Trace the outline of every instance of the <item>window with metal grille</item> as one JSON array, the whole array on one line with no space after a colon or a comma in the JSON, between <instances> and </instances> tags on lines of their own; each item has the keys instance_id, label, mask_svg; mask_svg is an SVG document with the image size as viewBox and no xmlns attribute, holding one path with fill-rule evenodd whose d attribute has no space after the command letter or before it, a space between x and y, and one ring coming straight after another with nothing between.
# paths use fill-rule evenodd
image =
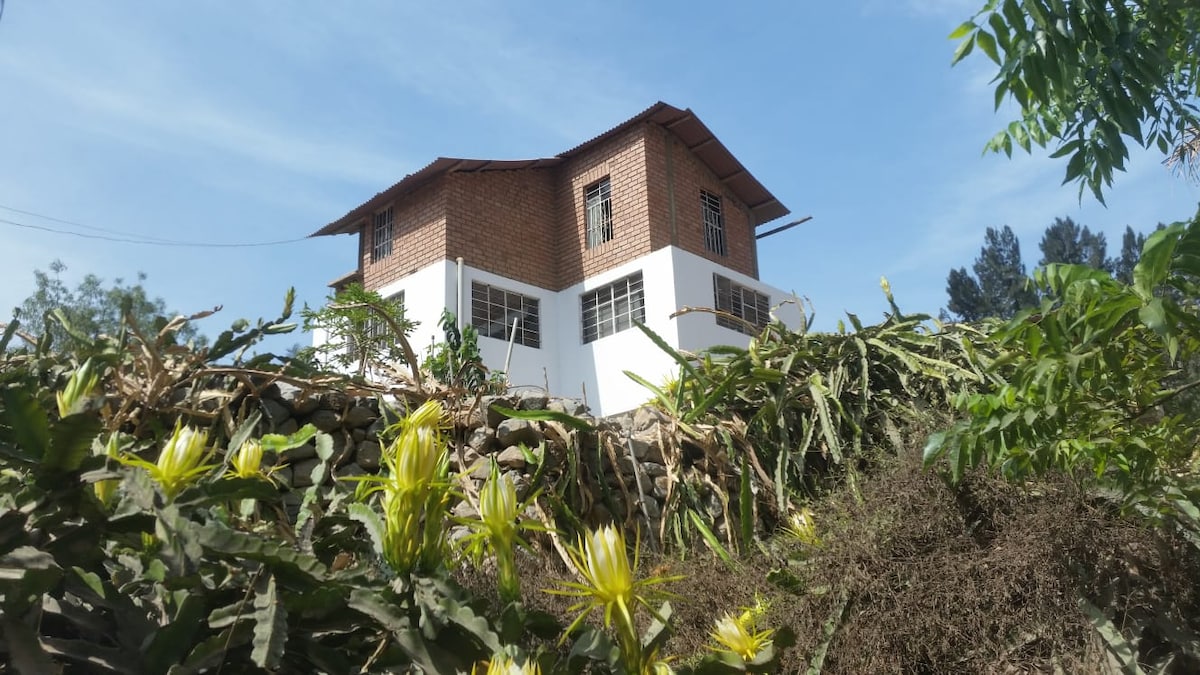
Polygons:
<instances>
[{"instance_id":1,"label":"window with metal grille","mask_svg":"<svg viewBox=\"0 0 1200 675\"><path fill-rule=\"evenodd\" d=\"M392 254L393 240L393 210L390 206L384 210L376 213L374 217L372 256L372 262L376 262Z\"/></svg>"},{"instance_id":2,"label":"window with metal grille","mask_svg":"<svg viewBox=\"0 0 1200 675\"><path fill-rule=\"evenodd\" d=\"M723 256L727 254L725 228L722 211L721 197L701 189L701 202L704 225L705 246L707 250Z\"/></svg>"},{"instance_id":3,"label":"window with metal grille","mask_svg":"<svg viewBox=\"0 0 1200 675\"><path fill-rule=\"evenodd\" d=\"M607 177L585 189L586 231L588 248L593 248L613 239L612 209L611 200L611 185Z\"/></svg>"},{"instance_id":4,"label":"window with metal grille","mask_svg":"<svg viewBox=\"0 0 1200 675\"><path fill-rule=\"evenodd\" d=\"M752 324L754 328L743 323L718 314L715 319L718 325L753 336L770 322L770 313L769 296L739 284L718 274L714 274L714 309L725 312Z\"/></svg>"},{"instance_id":5,"label":"window with metal grille","mask_svg":"<svg viewBox=\"0 0 1200 675\"><path fill-rule=\"evenodd\" d=\"M371 316L367 319L363 331L363 335L371 345L379 345L383 342L385 337L391 336L387 343L395 343L395 338L390 326L375 312L371 309ZM405 294L403 290L385 298L385 303L399 307L402 316L404 305ZM358 345L354 334L350 333L347 337L346 346L347 352L351 358L359 358Z\"/></svg>"},{"instance_id":6,"label":"window with metal grille","mask_svg":"<svg viewBox=\"0 0 1200 675\"><path fill-rule=\"evenodd\" d=\"M540 330L539 299L511 291L477 282L472 282L472 324L481 336L507 340L512 337L515 323L515 343L534 348L540 348Z\"/></svg>"},{"instance_id":7,"label":"window with metal grille","mask_svg":"<svg viewBox=\"0 0 1200 675\"><path fill-rule=\"evenodd\" d=\"M632 327L635 322L645 322L645 306L642 274L639 272L607 285L585 293L581 296L583 342L588 343Z\"/></svg>"}]
</instances>

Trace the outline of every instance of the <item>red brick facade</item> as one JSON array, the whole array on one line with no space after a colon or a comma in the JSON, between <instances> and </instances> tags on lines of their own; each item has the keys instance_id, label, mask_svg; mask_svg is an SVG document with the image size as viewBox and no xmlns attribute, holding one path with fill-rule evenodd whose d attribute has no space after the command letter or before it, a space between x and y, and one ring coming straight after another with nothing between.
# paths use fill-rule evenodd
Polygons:
<instances>
[{"instance_id":1,"label":"red brick facade","mask_svg":"<svg viewBox=\"0 0 1200 675\"><path fill-rule=\"evenodd\" d=\"M467 265L555 292L670 244L757 279L757 260L752 209L672 130L653 121L634 119L585 145L552 159L518 163L475 163L481 168L465 168L452 164L425 177L413 188L402 191L403 181L342 219L359 222L361 278L366 289L376 289L438 261L463 257ZM585 189L606 177L611 185L612 239L592 247L587 246ZM701 190L720 197L726 240L725 256L706 249ZM373 214L391 204L393 211L393 246L391 255L372 263ZM786 212L771 196L772 208Z\"/></svg>"}]
</instances>

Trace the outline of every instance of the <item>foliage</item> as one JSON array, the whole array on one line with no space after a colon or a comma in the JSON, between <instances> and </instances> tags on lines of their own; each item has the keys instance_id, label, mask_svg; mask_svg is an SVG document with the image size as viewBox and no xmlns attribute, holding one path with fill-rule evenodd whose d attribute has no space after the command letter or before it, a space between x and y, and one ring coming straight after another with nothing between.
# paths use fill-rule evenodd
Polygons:
<instances>
[{"instance_id":1,"label":"foliage","mask_svg":"<svg viewBox=\"0 0 1200 675\"><path fill-rule=\"evenodd\" d=\"M996 107L1009 97L1019 105L1019 117L989 141L987 149L1011 154L1014 145L1030 152L1032 145L1056 144L1052 157L1069 157L1064 183L1076 181L1103 202L1103 189L1111 185L1114 170L1124 170L1129 154L1126 138L1144 147L1157 147L1162 153L1188 157L1189 140L1200 123L1195 104L1200 94L1200 10L1192 0L1134 0L1126 3L1107 0L988 0L977 15L950 34L960 42L953 61L964 59L976 46L1000 67L994 81Z\"/></svg>"},{"instance_id":2,"label":"foliage","mask_svg":"<svg viewBox=\"0 0 1200 675\"><path fill-rule=\"evenodd\" d=\"M499 380L490 379L478 347L478 334L474 326L468 324L459 329L455 315L448 310L444 310L439 324L444 334L444 341L433 346L424 365L436 380L450 387L474 392L497 388L500 384Z\"/></svg>"},{"instance_id":3,"label":"foliage","mask_svg":"<svg viewBox=\"0 0 1200 675\"><path fill-rule=\"evenodd\" d=\"M1040 307L1020 314L991 336L1000 353L989 369L996 387L960 395L955 404L968 417L931 437L926 449L927 463L946 461L952 478L958 481L968 468L982 464L995 467L1014 479L1058 469L1115 491L1122 504L1176 522L1200 537L1198 438L1200 419L1193 410L1168 415L1166 405L1198 385L1200 381L1173 383L1180 365L1200 350L1200 320L1195 316L1200 266L1200 219L1159 230L1148 238L1130 284L1124 284L1102 272L1082 266L1052 265L1038 272L1037 283L1047 296Z\"/></svg>"},{"instance_id":4,"label":"foliage","mask_svg":"<svg viewBox=\"0 0 1200 675\"><path fill-rule=\"evenodd\" d=\"M318 311L306 307L301 311L306 331L321 330L327 338L323 344L300 350L300 355L305 358L314 358L334 367L351 371L361 378L370 370L385 367L394 363L407 364L416 369L415 357L406 339L416 324L405 318L403 303L382 297L378 292L365 290L359 283L350 285L327 298L327 302Z\"/></svg>"},{"instance_id":5,"label":"foliage","mask_svg":"<svg viewBox=\"0 0 1200 675\"><path fill-rule=\"evenodd\" d=\"M1107 257L1107 245L1104 233L1094 233L1086 226L1081 227L1069 217L1056 219L1046 230L1039 245L1043 257L1037 265L1043 267L1053 263L1080 265L1110 271L1113 265Z\"/></svg>"},{"instance_id":6,"label":"foliage","mask_svg":"<svg viewBox=\"0 0 1200 675\"><path fill-rule=\"evenodd\" d=\"M949 299L948 310L966 321L975 321L990 317L1009 318L1019 311L1035 303L1036 297L1029 285L1021 258L1019 240L1007 225L1000 229L988 228L985 235L985 243L973 265L974 279L962 268L950 271L947 284Z\"/></svg>"},{"instance_id":7,"label":"foliage","mask_svg":"<svg viewBox=\"0 0 1200 675\"><path fill-rule=\"evenodd\" d=\"M24 326L24 332L35 340L47 339L59 349L72 349L81 342L72 335L94 338L102 334L116 336L124 323L125 314L130 313L138 325L156 330L161 329L166 320L156 324L154 318L167 314L164 300L159 297L150 297L142 284L147 276L138 272L137 283L130 285L120 278L114 279L111 285L106 287L104 280L92 274L86 275L73 290L62 280L61 275L68 267L56 259L49 266L49 271L34 270L35 290L18 308L18 317ZM185 343L193 339L204 345L205 339L190 323L174 331L175 339ZM75 331L67 331L61 323L48 315L56 310Z\"/></svg>"},{"instance_id":8,"label":"foliage","mask_svg":"<svg viewBox=\"0 0 1200 675\"><path fill-rule=\"evenodd\" d=\"M99 673L184 673L222 671L467 673L483 663L518 664L542 673L622 673L631 662L648 666L637 672L673 672L658 655L668 635L669 605L657 609L658 620L638 640L611 640L608 632L579 624L562 635L570 648L559 654L539 648L530 636L562 632L554 618L524 608L519 589L492 611L452 581L447 570L462 557L445 537L450 505L469 496L450 489L441 405L434 400L415 407L386 433L395 436L383 455L384 473L355 483L331 480L334 440L309 425L290 435L256 435L261 413L231 406L239 392L204 389L213 405L164 407L177 391L222 376L257 387L278 377L313 388L258 356L255 369L216 366L205 359L244 350L262 336L288 327L281 320L229 331L204 351L183 353L166 340L145 338L135 326L127 325L123 344L102 337L84 349L94 358L79 367L54 353L0 350L0 651L17 672L59 672L65 667ZM312 442L318 459L303 495L289 495L267 477L283 451ZM493 531L491 553L518 542L517 531L497 522L519 508L511 483L504 482L481 510ZM605 565L627 559L623 538L615 537L600 558L594 549L580 553L608 590L617 589ZM568 417L545 424L577 433L589 426ZM650 581L628 577L636 598Z\"/></svg>"},{"instance_id":9,"label":"foliage","mask_svg":"<svg viewBox=\"0 0 1200 675\"><path fill-rule=\"evenodd\" d=\"M905 431L934 421L956 392L978 386L985 377L979 364L989 362L980 331L966 324L930 325L930 316L903 313L895 303L885 279L883 287L892 310L881 323L867 326L850 313L851 331L840 325L837 333L794 332L778 321L770 324L746 348L720 347L693 355L676 351L643 326L642 330L679 363L678 383L668 391L627 372L655 394L655 404L668 413L687 447L667 460L672 483L666 498L661 536L683 547L687 532L694 531L716 551L714 530L724 529L724 541L735 551L749 546L762 527L769 531L795 511L794 504L817 492L825 476L844 476L853 486L857 468L879 453L901 451L906 445ZM715 474L732 477L724 485L706 478Z\"/></svg>"}]
</instances>

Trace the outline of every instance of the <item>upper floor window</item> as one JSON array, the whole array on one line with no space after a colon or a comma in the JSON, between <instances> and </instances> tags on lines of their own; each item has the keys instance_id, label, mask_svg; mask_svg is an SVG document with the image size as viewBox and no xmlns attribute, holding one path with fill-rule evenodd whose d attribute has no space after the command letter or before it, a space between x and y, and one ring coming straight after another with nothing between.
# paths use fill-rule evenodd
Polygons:
<instances>
[{"instance_id":1,"label":"upper floor window","mask_svg":"<svg viewBox=\"0 0 1200 675\"><path fill-rule=\"evenodd\" d=\"M714 274L714 305L716 309L743 320L739 321L717 314L716 319L717 324L752 336L770 322L770 309L768 296L733 281L718 274Z\"/></svg>"},{"instance_id":2,"label":"upper floor window","mask_svg":"<svg viewBox=\"0 0 1200 675\"><path fill-rule=\"evenodd\" d=\"M707 250L722 256L727 254L725 226L722 211L722 204L720 196L701 190L701 202L704 225L705 246Z\"/></svg>"},{"instance_id":3,"label":"upper floor window","mask_svg":"<svg viewBox=\"0 0 1200 675\"><path fill-rule=\"evenodd\" d=\"M610 181L607 177L585 189L586 230L587 248L593 248L613 239L611 192Z\"/></svg>"},{"instance_id":4,"label":"upper floor window","mask_svg":"<svg viewBox=\"0 0 1200 675\"><path fill-rule=\"evenodd\" d=\"M639 272L607 285L582 294L582 318L583 342L588 343L632 327L635 322L645 322L645 305L642 274Z\"/></svg>"},{"instance_id":5,"label":"upper floor window","mask_svg":"<svg viewBox=\"0 0 1200 675\"><path fill-rule=\"evenodd\" d=\"M511 291L477 282L472 282L472 326L483 336L505 340L513 338L515 343L534 348L540 348L540 330L539 299ZM515 323L515 338L512 337Z\"/></svg>"},{"instance_id":6,"label":"upper floor window","mask_svg":"<svg viewBox=\"0 0 1200 675\"><path fill-rule=\"evenodd\" d=\"M389 207L376 213L374 217L372 256L372 262L376 262L392 254L393 238L393 208Z\"/></svg>"}]
</instances>

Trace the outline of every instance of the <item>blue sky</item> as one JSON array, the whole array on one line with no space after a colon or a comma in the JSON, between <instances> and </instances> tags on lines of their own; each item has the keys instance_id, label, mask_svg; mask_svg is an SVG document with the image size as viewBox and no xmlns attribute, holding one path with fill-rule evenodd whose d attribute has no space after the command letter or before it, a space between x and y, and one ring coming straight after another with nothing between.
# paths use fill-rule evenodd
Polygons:
<instances>
[{"instance_id":1,"label":"blue sky","mask_svg":"<svg viewBox=\"0 0 1200 675\"><path fill-rule=\"evenodd\" d=\"M1060 183L1064 165L1043 156L980 156L983 143L1008 119L991 111L991 64L980 56L951 69L949 32L981 3L977 0L845 0L838 2L502 2L409 3L366 0L195 2L8 0L0 28L0 205L142 237L220 243L277 241L303 237L438 156L514 159L554 155L606 130L659 100L694 110L740 160L798 217L812 215L813 221L760 242L762 280L812 300L820 328L831 328L845 310L876 321L886 307L877 282L886 274L903 309L935 313L944 305L947 270L973 261L987 226L1009 225L1020 235L1027 263L1036 262L1039 234L1058 215L1108 233L1112 251L1126 223L1143 230L1194 214L1200 189L1168 173L1154 156L1136 156L1102 207ZM147 288L180 312L225 306L199 327L213 335L238 318L274 317L287 287L296 286L299 303L320 304L329 281L355 268L355 241L345 236L267 247L221 249L147 246L86 239L0 224L0 306L5 314L33 290L33 271L61 258L69 283L89 272L108 278L148 273ZM0 209L3 220L94 233L8 210Z\"/></svg>"}]
</instances>

